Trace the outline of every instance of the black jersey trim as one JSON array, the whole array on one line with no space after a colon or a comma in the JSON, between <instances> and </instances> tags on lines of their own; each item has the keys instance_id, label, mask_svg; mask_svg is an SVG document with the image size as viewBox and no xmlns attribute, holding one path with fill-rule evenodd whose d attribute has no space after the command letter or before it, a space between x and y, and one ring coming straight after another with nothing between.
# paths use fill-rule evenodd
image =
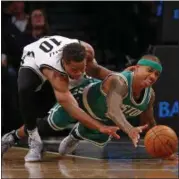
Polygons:
<instances>
[{"instance_id":1,"label":"black jersey trim","mask_svg":"<svg viewBox=\"0 0 179 179\"><path fill-rule=\"evenodd\" d=\"M25 68L27 68L31 70L36 74L37 74L40 79L41 79L41 80L43 84L44 80L43 78L36 70L29 66L21 66L19 70L20 72L20 69Z\"/></svg>"},{"instance_id":2,"label":"black jersey trim","mask_svg":"<svg viewBox=\"0 0 179 179\"><path fill-rule=\"evenodd\" d=\"M45 64L41 64L39 69L41 70L42 68L46 67L56 71L62 74L63 75L68 76L67 73L65 73L61 71L60 71L53 67L49 65Z\"/></svg>"}]
</instances>

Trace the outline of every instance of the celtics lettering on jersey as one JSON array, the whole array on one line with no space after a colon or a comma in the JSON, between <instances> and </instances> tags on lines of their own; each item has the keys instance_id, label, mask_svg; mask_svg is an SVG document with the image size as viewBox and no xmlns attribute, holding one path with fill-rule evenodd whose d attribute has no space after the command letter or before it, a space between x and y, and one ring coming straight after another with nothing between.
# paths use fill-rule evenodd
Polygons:
<instances>
[{"instance_id":1,"label":"celtics lettering on jersey","mask_svg":"<svg viewBox=\"0 0 179 179\"><path fill-rule=\"evenodd\" d=\"M123 104L121 107L122 112L123 112L126 117L128 116L129 117L133 117L137 116L143 112L143 111L129 105L127 105Z\"/></svg>"}]
</instances>

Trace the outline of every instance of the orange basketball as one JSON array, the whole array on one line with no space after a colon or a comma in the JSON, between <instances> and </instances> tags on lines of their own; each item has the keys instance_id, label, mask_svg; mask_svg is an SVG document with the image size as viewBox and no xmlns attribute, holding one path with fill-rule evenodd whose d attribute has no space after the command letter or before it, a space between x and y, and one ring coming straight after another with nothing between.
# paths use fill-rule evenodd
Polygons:
<instances>
[{"instance_id":1,"label":"orange basketball","mask_svg":"<svg viewBox=\"0 0 179 179\"><path fill-rule=\"evenodd\" d=\"M178 139L176 133L169 127L162 125L157 125L149 130L146 134L144 140L144 144L147 151L151 156L156 157L165 158L163 157L168 157L172 154L176 152L178 147Z\"/></svg>"}]
</instances>

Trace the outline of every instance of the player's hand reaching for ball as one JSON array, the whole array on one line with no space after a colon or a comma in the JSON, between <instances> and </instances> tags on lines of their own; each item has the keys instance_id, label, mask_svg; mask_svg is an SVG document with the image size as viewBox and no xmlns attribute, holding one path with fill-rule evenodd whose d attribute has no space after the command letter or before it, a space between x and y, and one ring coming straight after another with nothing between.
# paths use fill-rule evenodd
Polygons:
<instances>
[{"instance_id":1,"label":"player's hand reaching for ball","mask_svg":"<svg viewBox=\"0 0 179 179\"><path fill-rule=\"evenodd\" d=\"M128 134L132 141L135 147L137 147L138 142L140 138L140 133L141 133L145 130L147 129L148 125L147 124L142 126L137 127L133 127L129 132L129 134Z\"/></svg>"},{"instance_id":2,"label":"player's hand reaching for ball","mask_svg":"<svg viewBox=\"0 0 179 179\"><path fill-rule=\"evenodd\" d=\"M112 136L117 139L121 138L120 137L117 133L117 132L119 129L119 127L115 126L104 126L106 125L102 126L99 130L100 132L106 134L110 136Z\"/></svg>"}]
</instances>

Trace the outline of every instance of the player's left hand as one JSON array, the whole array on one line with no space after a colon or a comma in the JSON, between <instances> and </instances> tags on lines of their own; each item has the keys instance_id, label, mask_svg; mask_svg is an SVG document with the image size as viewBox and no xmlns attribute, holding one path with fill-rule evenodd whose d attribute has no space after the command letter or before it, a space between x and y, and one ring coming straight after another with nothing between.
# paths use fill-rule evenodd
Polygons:
<instances>
[{"instance_id":1,"label":"player's left hand","mask_svg":"<svg viewBox=\"0 0 179 179\"><path fill-rule=\"evenodd\" d=\"M105 126L104 124L104 126L100 128L100 132L106 134L110 136L112 136L117 139L120 139L120 137L117 133L117 132L119 129L119 127L115 126Z\"/></svg>"}]
</instances>

